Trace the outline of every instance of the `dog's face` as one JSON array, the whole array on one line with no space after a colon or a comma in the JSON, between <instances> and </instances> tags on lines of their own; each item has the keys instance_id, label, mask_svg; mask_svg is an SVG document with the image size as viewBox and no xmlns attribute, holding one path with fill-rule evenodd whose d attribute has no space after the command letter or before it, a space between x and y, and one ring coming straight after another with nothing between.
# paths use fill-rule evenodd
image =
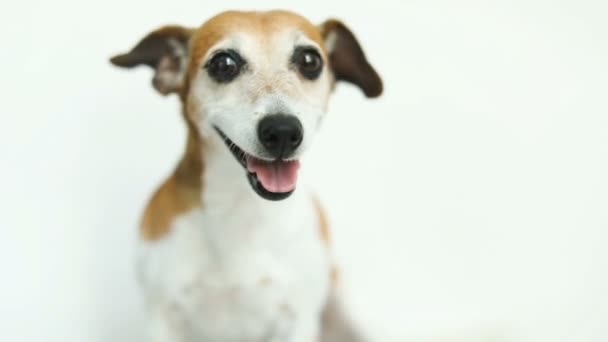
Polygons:
<instances>
[{"instance_id":1,"label":"dog's face","mask_svg":"<svg viewBox=\"0 0 608 342\"><path fill-rule=\"evenodd\" d=\"M295 188L300 157L310 144L326 111L328 99L336 80L344 80L358 85L368 97L379 96L382 90L381 80L367 61L353 34L340 22L331 20L318 27L298 15L288 12L275 11L271 12L225 12L211 19L196 30L167 26L148 35L130 52L112 59L113 64L129 67L146 63L157 70L152 84L163 94L178 92L184 104L184 113L201 139L214 134L219 135L244 169L253 189L263 198L275 200L286 198Z\"/></svg>"}]
</instances>

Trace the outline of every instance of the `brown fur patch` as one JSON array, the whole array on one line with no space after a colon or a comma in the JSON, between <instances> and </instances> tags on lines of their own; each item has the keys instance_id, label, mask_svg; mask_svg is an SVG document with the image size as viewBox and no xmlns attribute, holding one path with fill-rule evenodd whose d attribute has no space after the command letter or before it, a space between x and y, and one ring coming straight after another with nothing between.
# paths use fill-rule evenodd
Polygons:
<instances>
[{"instance_id":1,"label":"brown fur patch","mask_svg":"<svg viewBox=\"0 0 608 342\"><path fill-rule=\"evenodd\" d=\"M313 200L318 219L320 237L325 245L329 247L331 243L331 239L329 226L326 215L322 206L318 198L314 197Z\"/></svg>"},{"instance_id":2,"label":"brown fur patch","mask_svg":"<svg viewBox=\"0 0 608 342\"><path fill-rule=\"evenodd\" d=\"M155 240L161 238L169 231L171 224L176 216L186 212L202 205L201 200L203 166L201 149L202 145L195 128L188 122L188 139L184 155L174 172L161 186L152 197L147 206L144 212L140 230L141 236L144 240Z\"/></svg>"},{"instance_id":3,"label":"brown fur patch","mask_svg":"<svg viewBox=\"0 0 608 342\"><path fill-rule=\"evenodd\" d=\"M331 245L331 234L326 214L318 198L314 197L313 201L317 215L319 227L319 235L322 241L325 245L328 250L330 249ZM330 283L333 288L337 287L339 282L340 277L340 273L338 268L336 265L332 265L330 269Z\"/></svg>"}]
</instances>

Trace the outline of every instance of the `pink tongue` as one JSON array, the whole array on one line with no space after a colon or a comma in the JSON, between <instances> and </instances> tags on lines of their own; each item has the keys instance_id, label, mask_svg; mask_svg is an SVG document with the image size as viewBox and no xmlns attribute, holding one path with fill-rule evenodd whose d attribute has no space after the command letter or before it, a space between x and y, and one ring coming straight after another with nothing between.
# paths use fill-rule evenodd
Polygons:
<instances>
[{"instance_id":1,"label":"pink tongue","mask_svg":"<svg viewBox=\"0 0 608 342\"><path fill-rule=\"evenodd\" d=\"M253 158L247 158L247 167L248 171L256 174L258 179L266 190L271 192L280 193L289 192L295 189L297 178L297 173L300 165L299 161L280 161L268 162Z\"/></svg>"}]
</instances>

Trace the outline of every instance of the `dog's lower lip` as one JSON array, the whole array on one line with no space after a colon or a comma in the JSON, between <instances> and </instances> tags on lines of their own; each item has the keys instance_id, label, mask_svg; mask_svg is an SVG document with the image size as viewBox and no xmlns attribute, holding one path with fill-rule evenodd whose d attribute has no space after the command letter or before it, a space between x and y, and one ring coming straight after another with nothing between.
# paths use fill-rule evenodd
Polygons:
<instances>
[{"instance_id":1,"label":"dog's lower lip","mask_svg":"<svg viewBox=\"0 0 608 342\"><path fill-rule=\"evenodd\" d=\"M233 155L245 170L247 175L247 179L255 192L264 199L276 201L285 199L291 195L295 189L293 186L289 191L280 192L282 191L275 192L266 189L251 164L265 164L269 165L277 163L297 163L297 160L267 160L252 156L244 151L231 140L228 137L224 132L217 127L214 127L217 132ZM267 174L267 171L262 175ZM266 170L264 167L262 171ZM276 189L276 182L275 184L274 183Z\"/></svg>"}]
</instances>

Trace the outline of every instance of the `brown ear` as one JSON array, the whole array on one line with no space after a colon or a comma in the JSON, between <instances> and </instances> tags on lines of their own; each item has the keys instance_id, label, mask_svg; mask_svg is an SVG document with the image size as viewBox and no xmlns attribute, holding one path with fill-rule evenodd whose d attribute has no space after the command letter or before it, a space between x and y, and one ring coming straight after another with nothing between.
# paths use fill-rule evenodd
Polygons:
<instances>
[{"instance_id":1,"label":"brown ear","mask_svg":"<svg viewBox=\"0 0 608 342\"><path fill-rule=\"evenodd\" d=\"M368 62L362 49L353 33L341 22L335 19L331 19L324 22L320 28L329 56L331 67L337 80L345 81L357 85L364 93L368 97L376 97L380 96L383 90L382 80L372 66Z\"/></svg>"},{"instance_id":2,"label":"brown ear","mask_svg":"<svg viewBox=\"0 0 608 342\"><path fill-rule=\"evenodd\" d=\"M184 78L186 67L188 52L188 43L193 30L179 26L166 26L152 32L145 37L132 49L128 53L117 55L110 59L111 63L120 67L131 68L140 65L147 65L155 69L155 73L152 82L153 86L163 95L176 92L181 88Z\"/></svg>"}]
</instances>

